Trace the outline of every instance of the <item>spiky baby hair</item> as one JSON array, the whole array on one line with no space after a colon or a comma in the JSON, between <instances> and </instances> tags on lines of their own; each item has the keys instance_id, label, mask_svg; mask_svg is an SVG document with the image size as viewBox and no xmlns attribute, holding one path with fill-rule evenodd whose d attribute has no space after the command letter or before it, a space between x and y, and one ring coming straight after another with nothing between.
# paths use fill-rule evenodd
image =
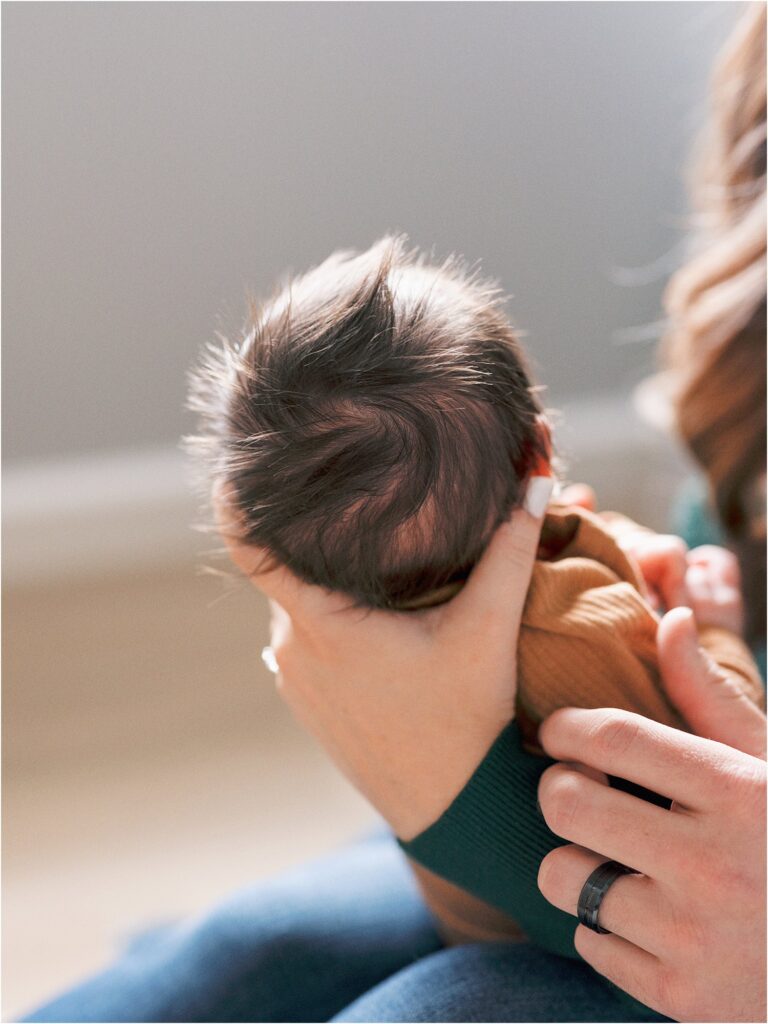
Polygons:
<instances>
[{"instance_id":1,"label":"spiky baby hair","mask_svg":"<svg viewBox=\"0 0 768 1024\"><path fill-rule=\"evenodd\" d=\"M454 257L438 267L407 247L404 237L386 237L362 254L340 252L288 284L252 315L239 345L211 346L192 378L190 405L201 416L202 432L194 441L214 481L227 484L237 503L243 541L265 549L301 579L348 595L362 605L391 609L467 576L499 522L520 502L524 481L548 451L536 418L541 411L512 328L501 310L498 289L472 274Z\"/></svg>"}]
</instances>

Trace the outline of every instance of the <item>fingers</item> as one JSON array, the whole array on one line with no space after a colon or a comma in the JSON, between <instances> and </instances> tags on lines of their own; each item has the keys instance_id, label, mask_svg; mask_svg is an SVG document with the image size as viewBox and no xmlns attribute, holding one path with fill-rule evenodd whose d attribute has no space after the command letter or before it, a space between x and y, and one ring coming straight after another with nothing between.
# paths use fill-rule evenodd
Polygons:
<instances>
[{"instance_id":1,"label":"fingers","mask_svg":"<svg viewBox=\"0 0 768 1024\"><path fill-rule=\"evenodd\" d=\"M446 609L446 621L453 623L460 619L463 628L470 628L470 621L477 628L487 631L494 623L512 643L517 635L538 545L543 519L554 484L552 477L532 477L529 483L524 506L515 510L507 522L498 527L482 557L473 570L465 586Z\"/></svg>"},{"instance_id":2,"label":"fingers","mask_svg":"<svg viewBox=\"0 0 768 1024\"><path fill-rule=\"evenodd\" d=\"M621 546L633 557L637 563L647 587L658 595L665 608L690 605L690 598L686 584L687 560L687 547L681 538L671 535L655 535L637 534L620 541Z\"/></svg>"},{"instance_id":3,"label":"fingers","mask_svg":"<svg viewBox=\"0 0 768 1024\"><path fill-rule=\"evenodd\" d=\"M653 955L617 935L599 934L579 924L574 936L575 947L580 956L598 972L630 995L659 1012L669 1011L666 1001L667 996L664 985L665 977L661 962Z\"/></svg>"},{"instance_id":4,"label":"fingers","mask_svg":"<svg viewBox=\"0 0 768 1024\"><path fill-rule=\"evenodd\" d=\"M765 717L734 680L719 668L700 647L692 613L686 609L674 609L663 618L658 628L657 641L661 674L667 694L696 735L711 738L754 756L765 758Z\"/></svg>"},{"instance_id":5,"label":"fingers","mask_svg":"<svg viewBox=\"0 0 768 1024\"><path fill-rule=\"evenodd\" d=\"M544 771L539 784L538 798L546 823L556 835L601 854L658 879L674 874L676 863L668 862L667 854L673 838L679 843L686 840L691 825L688 819L619 790L613 789L561 764L557 764Z\"/></svg>"},{"instance_id":6,"label":"fingers","mask_svg":"<svg viewBox=\"0 0 768 1024\"><path fill-rule=\"evenodd\" d=\"M699 809L713 807L723 768L722 748L708 740L676 730L633 713L616 709L595 710L564 708L553 713L540 727L539 738L546 752L556 760L578 761L620 778L636 783L673 800L684 807ZM584 844L595 848L593 842Z\"/></svg>"},{"instance_id":7,"label":"fingers","mask_svg":"<svg viewBox=\"0 0 768 1024\"><path fill-rule=\"evenodd\" d=\"M665 917L665 906L657 885L647 875L628 875L620 876L611 886L600 904L599 913L600 926L650 952L658 951L660 934L659 924ZM582 847L569 845L552 850L543 860L538 875L539 889L548 901L561 910L576 916L579 897L588 876L605 861L604 857Z\"/></svg>"}]
</instances>

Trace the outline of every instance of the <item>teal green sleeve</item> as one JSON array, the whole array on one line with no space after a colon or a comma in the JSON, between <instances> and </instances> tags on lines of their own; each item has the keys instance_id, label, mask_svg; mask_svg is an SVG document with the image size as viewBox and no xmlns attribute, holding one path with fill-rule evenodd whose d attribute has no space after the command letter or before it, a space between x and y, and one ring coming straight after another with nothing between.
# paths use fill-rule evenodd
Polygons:
<instances>
[{"instance_id":1,"label":"teal green sleeve","mask_svg":"<svg viewBox=\"0 0 768 1024\"><path fill-rule=\"evenodd\" d=\"M424 866L510 915L534 943L555 954L580 960L572 943L578 919L553 907L540 893L537 882L539 864L548 851L567 843L549 830L538 807L537 789L541 774L554 762L548 758L531 755L523 750L517 725L513 721L500 735L459 795L435 823L411 841L397 841L406 854ZM605 981L633 1013L648 1009L611 983Z\"/></svg>"},{"instance_id":2,"label":"teal green sleeve","mask_svg":"<svg viewBox=\"0 0 768 1024\"><path fill-rule=\"evenodd\" d=\"M566 843L549 830L538 808L537 791L539 779L552 760L527 754L522 748L517 725L513 722L503 731L464 788L445 812L433 825L412 840L399 843L406 854L427 868L509 914L535 943L556 954L578 958L572 942L577 923L576 918L554 908L540 893L537 883L539 865L547 852Z\"/></svg>"},{"instance_id":3,"label":"teal green sleeve","mask_svg":"<svg viewBox=\"0 0 768 1024\"><path fill-rule=\"evenodd\" d=\"M678 489L671 515L671 526L672 532L682 537L690 549L707 544L727 546L726 539L711 506L705 482L700 476L688 478Z\"/></svg>"}]
</instances>

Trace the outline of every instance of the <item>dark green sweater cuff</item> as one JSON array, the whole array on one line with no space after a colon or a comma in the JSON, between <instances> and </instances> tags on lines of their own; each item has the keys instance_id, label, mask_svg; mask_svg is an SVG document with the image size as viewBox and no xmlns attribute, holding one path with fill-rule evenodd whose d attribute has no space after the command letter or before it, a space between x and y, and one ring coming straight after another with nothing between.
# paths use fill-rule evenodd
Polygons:
<instances>
[{"instance_id":1,"label":"dark green sweater cuff","mask_svg":"<svg viewBox=\"0 0 768 1024\"><path fill-rule=\"evenodd\" d=\"M566 843L549 830L538 808L537 790L540 777L553 760L528 754L522 748L517 724L512 722L501 734L464 788L445 812L434 824L412 840L399 843L406 854L427 868L509 914L532 941L556 954L577 958L572 938L577 925L576 918L553 907L540 893L537 883L539 865L547 852Z\"/></svg>"},{"instance_id":2,"label":"dark green sweater cuff","mask_svg":"<svg viewBox=\"0 0 768 1024\"><path fill-rule=\"evenodd\" d=\"M445 812L435 823L411 841L397 841L407 855L429 869L509 914L533 942L552 953L580 960L572 942L578 919L553 907L540 893L537 882L540 863L548 852L567 843L549 830L538 807L538 783L545 769L555 762L550 759L528 754L523 750L517 725L513 721L501 734L464 788ZM666 1020L605 980L632 1013L631 1020Z\"/></svg>"}]
</instances>

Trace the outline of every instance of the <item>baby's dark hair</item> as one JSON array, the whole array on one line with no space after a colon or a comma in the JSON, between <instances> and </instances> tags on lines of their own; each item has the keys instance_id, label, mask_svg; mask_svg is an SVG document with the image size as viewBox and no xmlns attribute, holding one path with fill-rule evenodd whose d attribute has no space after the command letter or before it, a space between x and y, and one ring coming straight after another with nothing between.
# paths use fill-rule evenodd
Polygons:
<instances>
[{"instance_id":1,"label":"baby's dark hair","mask_svg":"<svg viewBox=\"0 0 768 1024\"><path fill-rule=\"evenodd\" d=\"M202 431L194 443L204 454L212 481L227 485L243 529L240 539L264 549L303 580L347 594L363 606L400 607L467 575L496 527L521 500L526 479L548 455L548 440L537 419L542 412L513 331L503 314L497 288L472 274L454 257L438 267L408 249L403 237L386 237L363 254L336 253L319 266L285 285L270 301L253 311L241 342L210 347L192 376L191 407L201 415Z\"/></svg>"}]
</instances>

